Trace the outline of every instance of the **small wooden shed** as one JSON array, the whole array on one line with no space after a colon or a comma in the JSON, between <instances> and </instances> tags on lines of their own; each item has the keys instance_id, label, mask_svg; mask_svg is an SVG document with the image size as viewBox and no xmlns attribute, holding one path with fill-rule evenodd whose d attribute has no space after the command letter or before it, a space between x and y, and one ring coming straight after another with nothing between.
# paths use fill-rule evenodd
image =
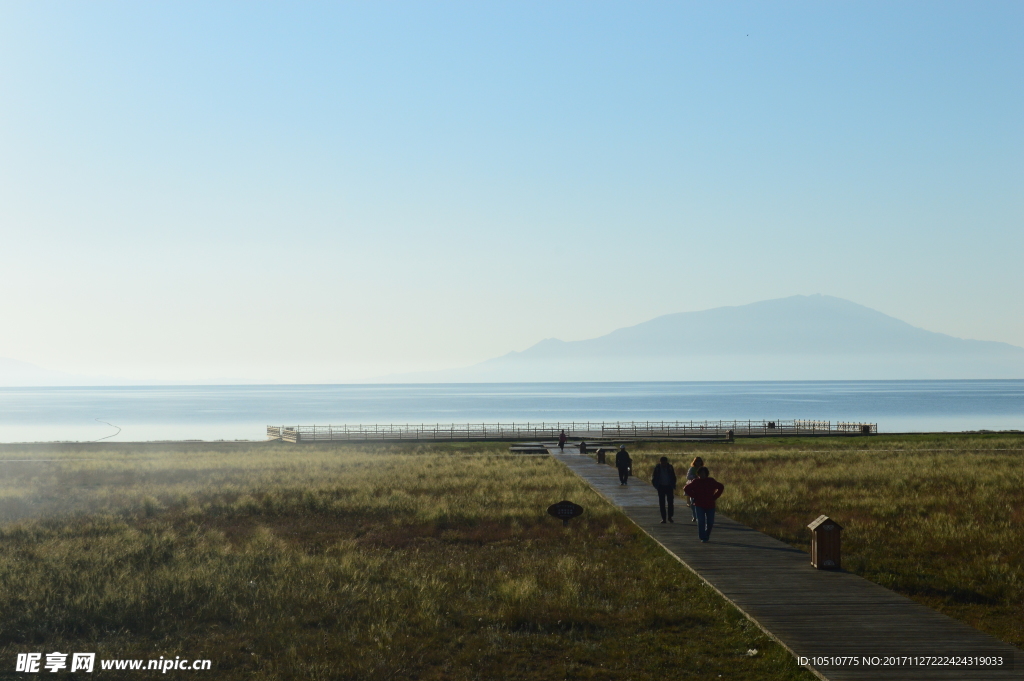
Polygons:
<instances>
[{"instance_id":1,"label":"small wooden shed","mask_svg":"<svg viewBox=\"0 0 1024 681\"><path fill-rule=\"evenodd\" d=\"M837 523L826 515L821 515L807 526L811 531L811 564L818 569L841 569L841 532L843 528Z\"/></svg>"}]
</instances>

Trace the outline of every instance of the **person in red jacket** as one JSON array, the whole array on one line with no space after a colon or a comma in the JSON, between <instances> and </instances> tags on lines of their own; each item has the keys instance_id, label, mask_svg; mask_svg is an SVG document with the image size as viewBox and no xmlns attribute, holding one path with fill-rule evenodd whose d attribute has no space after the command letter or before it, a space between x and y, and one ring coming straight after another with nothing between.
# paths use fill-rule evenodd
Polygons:
<instances>
[{"instance_id":1,"label":"person in red jacket","mask_svg":"<svg viewBox=\"0 0 1024 681\"><path fill-rule=\"evenodd\" d=\"M720 497L724 490L724 485L711 477L708 467L700 467L697 472L697 477L684 485L683 493L693 499L698 523L698 534L701 542L708 542L714 522L716 500Z\"/></svg>"}]
</instances>

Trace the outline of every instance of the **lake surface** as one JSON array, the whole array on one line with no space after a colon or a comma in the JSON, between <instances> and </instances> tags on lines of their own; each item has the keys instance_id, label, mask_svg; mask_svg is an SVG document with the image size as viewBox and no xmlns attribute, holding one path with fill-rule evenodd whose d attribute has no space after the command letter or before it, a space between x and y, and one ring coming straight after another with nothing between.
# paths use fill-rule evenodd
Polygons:
<instances>
[{"instance_id":1,"label":"lake surface","mask_svg":"<svg viewBox=\"0 0 1024 681\"><path fill-rule=\"evenodd\" d=\"M89 441L109 437L109 441L265 439L266 425L409 423L467 423L642 420L795 419L875 422L881 432L992 430L1024 430L1024 380L965 380L961 381L857 381L719 382L349 385L184 386L0 388L0 442Z\"/></svg>"}]
</instances>

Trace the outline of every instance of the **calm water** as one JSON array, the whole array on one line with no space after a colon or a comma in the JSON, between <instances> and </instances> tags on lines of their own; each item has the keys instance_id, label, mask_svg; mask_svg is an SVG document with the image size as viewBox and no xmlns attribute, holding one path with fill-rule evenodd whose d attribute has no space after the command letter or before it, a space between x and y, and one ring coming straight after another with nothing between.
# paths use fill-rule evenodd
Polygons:
<instances>
[{"instance_id":1,"label":"calm water","mask_svg":"<svg viewBox=\"0 0 1024 681\"><path fill-rule=\"evenodd\" d=\"M439 423L598 420L806 419L878 422L880 432L990 430L1024 429L1024 380L976 381L705 382L522 384L191 386L64 388L0 388L0 442L97 440L118 431L103 420L122 429L111 441L137 441L167 439L264 439L266 425L386 423Z\"/></svg>"}]
</instances>

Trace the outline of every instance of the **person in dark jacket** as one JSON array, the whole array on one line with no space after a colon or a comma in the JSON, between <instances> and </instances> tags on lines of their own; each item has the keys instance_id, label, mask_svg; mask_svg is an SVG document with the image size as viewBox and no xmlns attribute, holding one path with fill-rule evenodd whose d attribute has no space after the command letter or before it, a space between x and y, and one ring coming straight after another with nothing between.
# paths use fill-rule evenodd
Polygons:
<instances>
[{"instance_id":1,"label":"person in dark jacket","mask_svg":"<svg viewBox=\"0 0 1024 681\"><path fill-rule=\"evenodd\" d=\"M567 438L563 428L560 433L558 440L558 445L560 450L564 450L564 448Z\"/></svg>"},{"instance_id":2,"label":"person in dark jacket","mask_svg":"<svg viewBox=\"0 0 1024 681\"><path fill-rule=\"evenodd\" d=\"M714 522L716 501L724 491L724 485L711 477L707 467L700 467L697 472L697 478L687 483L684 487L683 492L694 500L694 507L697 515L698 529L698 534L701 542L708 543Z\"/></svg>"},{"instance_id":3,"label":"person in dark jacket","mask_svg":"<svg viewBox=\"0 0 1024 681\"><path fill-rule=\"evenodd\" d=\"M618 470L620 485L627 485L629 476L631 471L632 462L631 458L624 445L620 445L619 450L616 455L615 464Z\"/></svg>"},{"instance_id":4,"label":"person in dark jacket","mask_svg":"<svg viewBox=\"0 0 1024 681\"><path fill-rule=\"evenodd\" d=\"M655 466L652 477L652 484L658 491L660 513L662 517L662 523L673 522L674 506L674 489L677 483L676 475L674 469L669 463L667 457L661 457L660 463Z\"/></svg>"}]
</instances>

